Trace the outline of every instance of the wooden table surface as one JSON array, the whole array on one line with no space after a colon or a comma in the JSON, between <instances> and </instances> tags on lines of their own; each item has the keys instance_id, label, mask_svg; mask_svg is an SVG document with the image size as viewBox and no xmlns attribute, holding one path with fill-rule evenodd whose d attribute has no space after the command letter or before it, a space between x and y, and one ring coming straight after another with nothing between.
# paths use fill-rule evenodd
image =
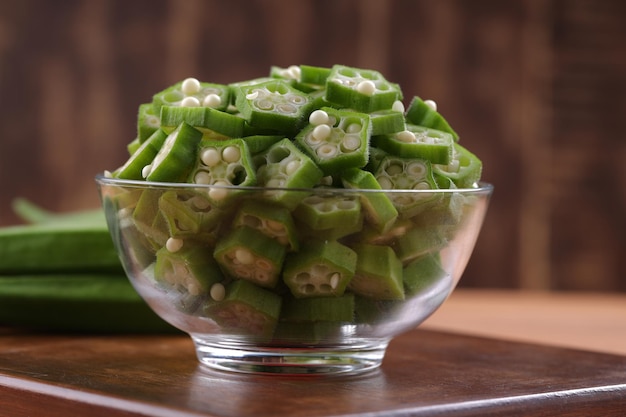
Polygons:
<instances>
[{"instance_id":1,"label":"wooden table surface","mask_svg":"<svg viewBox=\"0 0 626 417\"><path fill-rule=\"evenodd\" d=\"M442 308L421 327L393 339L381 369L358 377L297 377L240 375L207 370L200 367L195 358L191 341L185 336L106 336L48 335L5 329L0 332L0 417L59 416L171 416L175 417L206 416L443 416L497 415L516 416L623 416L626 409L626 310L626 296L594 295L567 295L471 291L457 291Z\"/></svg>"}]
</instances>

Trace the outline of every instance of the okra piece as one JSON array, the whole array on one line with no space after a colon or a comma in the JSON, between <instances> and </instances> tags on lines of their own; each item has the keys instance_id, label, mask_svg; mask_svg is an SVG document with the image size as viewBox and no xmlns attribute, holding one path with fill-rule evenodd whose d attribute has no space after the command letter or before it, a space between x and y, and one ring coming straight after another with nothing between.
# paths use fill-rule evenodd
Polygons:
<instances>
[{"instance_id":1,"label":"okra piece","mask_svg":"<svg viewBox=\"0 0 626 417\"><path fill-rule=\"evenodd\" d=\"M280 321L291 322L307 323L324 321L325 322L352 322L354 318L355 299L354 294L346 293L341 296L335 297L321 297L301 298L297 299L289 297L284 298L280 317Z\"/></svg>"},{"instance_id":2,"label":"okra piece","mask_svg":"<svg viewBox=\"0 0 626 417\"><path fill-rule=\"evenodd\" d=\"M368 113L380 110L391 109L395 101L403 99L399 85L388 82L380 72L373 70L355 68L341 65L334 65L326 81L326 98L329 102L334 103L342 107L353 109L357 111Z\"/></svg>"},{"instance_id":3,"label":"okra piece","mask_svg":"<svg viewBox=\"0 0 626 417\"><path fill-rule=\"evenodd\" d=\"M139 105L137 121L137 138L139 143L141 144L160 128L161 124L159 114L154 112L154 106L150 102Z\"/></svg>"},{"instance_id":4,"label":"okra piece","mask_svg":"<svg viewBox=\"0 0 626 417\"><path fill-rule=\"evenodd\" d=\"M447 121L436 109L436 105L431 101L424 101L419 97L415 96L411 101L405 113L405 116L407 123L418 125L446 132L452 135L455 142L458 142L459 136L451 127Z\"/></svg>"},{"instance_id":5,"label":"okra piece","mask_svg":"<svg viewBox=\"0 0 626 417\"><path fill-rule=\"evenodd\" d=\"M298 149L292 141L286 138L269 147L266 152L255 159L258 165L257 172L258 185L269 189L264 194L268 199L275 201L292 210L307 193L293 190L275 190L271 188L299 188L304 189L314 187L324 175L315 163L308 156Z\"/></svg>"},{"instance_id":6,"label":"okra piece","mask_svg":"<svg viewBox=\"0 0 626 417\"><path fill-rule=\"evenodd\" d=\"M398 217L398 212L393 203L386 194L379 192L366 192L368 191L359 194L365 217L368 223L372 225L378 232L384 233L390 229ZM343 186L350 189L371 190L382 190L381 186L371 172L355 168L343 171L341 178Z\"/></svg>"},{"instance_id":7,"label":"okra piece","mask_svg":"<svg viewBox=\"0 0 626 417\"><path fill-rule=\"evenodd\" d=\"M340 224L334 227L319 229L315 229L311 227L306 223L300 221L296 221L298 232L301 240L311 238L326 240L339 240L347 238L363 229L364 221L364 217L362 213L358 217L356 223Z\"/></svg>"},{"instance_id":8,"label":"okra piece","mask_svg":"<svg viewBox=\"0 0 626 417\"><path fill-rule=\"evenodd\" d=\"M138 138L136 138L129 142L126 147L128 154L132 156L139 148L141 144Z\"/></svg>"},{"instance_id":9,"label":"okra piece","mask_svg":"<svg viewBox=\"0 0 626 417\"><path fill-rule=\"evenodd\" d=\"M233 139L224 141L202 141L199 147L197 162L193 168L189 177L189 182L197 184L223 186L250 186L256 184L256 171L246 142L241 139ZM219 203L225 203L228 196L235 191L224 188L216 188L209 188L207 195L212 202Z\"/></svg>"},{"instance_id":10,"label":"okra piece","mask_svg":"<svg viewBox=\"0 0 626 417\"><path fill-rule=\"evenodd\" d=\"M418 227L408 230L406 234L398 238L396 252L398 257L402 262L405 265L413 260L430 253L437 252L447 244L447 240L445 236L444 231L440 226L426 226L424 227Z\"/></svg>"},{"instance_id":11,"label":"okra piece","mask_svg":"<svg viewBox=\"0 0 626 417\"><path fill-rule=\"evenodd\" d=\"M372 128L371 135L374 136L389 134L400 132L406 129L406 125L404 115L402 112L390 109L391 110L382 110L370 113L370 117Z\"/></svg>"},{"instance_id":12,"label":"okra piece","mask_svg":"<svg viewBox=\"0 0 626 417\"><path fill-rule=\"evenodd\" d=\"M144 178L142 173L145 167L151 164L166 140L168 135L162 130L158 128L150 137L145 140L124 164L124 165L114 172L113 176L120 179L141 180Z\"/></svg>"},{"instance_id":13,"label":"okra piece","mask_svg":"<svg viewBox=\"0 0 626 417\"><path fill-rule=\"evenodd\" d=\"M255 200L246 200L241 205L233 222L233 227L240 227L244 226L252 228L275 240L292 251L299 249L299 243L294 222L289 210L282 206L266 202L262 202Z\"/></svg>"},{"instance_id":14,"label":"okra piece","mask_svg":"<svg viewBox=\"0 0 626 417\"><path fill-rule=\"evenodd\" d=\"M182 123L184 122L201 131L205 140L222 140L230 138L237 138L243 136L245 121L241 117L209 107L164 106L162 106L160 115L161 121L161 128L169 133Z\"/></svg>"},{"instance_id":15,"label":"okra piece","mask_svg":"<svg viewBox=\"0 0 626 417\"><path fill-rule=\"evenodd\" d=\"M267 128L281 132L294 133L299 130L308 115L312 100L309 95L297 90L284 81L279 79L270 80L249 86L242 86L234 90L236 95L235 104L241 115L251 126L259 128Z\"/></svg>"},{"instance_id":16,"label":"okra piece","mask_svg":"<svg viewBox=\"0 0 626 417\"><path fill-rule=\"evenodd\" d=\"M274 288L278 282L286 251L285 247L272 238L267 236L258 230L247 226L243 226L232 230L228 235L218 241L213 254L218 263L227 274L237 279L247 280L263 287Z\"/></svg>"},{"instance_id":17,"label":"okra piece","mask_svg":"<svg viewBox=\"0 0 626 417\"><path fill-rule=\"evenodd\" d=\"M412 261L403 268L403 280L407 295L414 295L426 290L434 283L440 282L442 277L446 276L447 272L443 268L440 261L440 254L437 252L424 255Z\"/></svg>"},{"instance_id":18,"label":"okra piece","mask_svg":"<svg viewBox=\"0 0 626 417\"><path fill-rule=\"evenodd\" d=\"M155 94L152 101L153 113L157 115L161 115L161 107L164 106L208 107L223 111L227 109L231 101L231 91L228 86L220 84L201 82L194 78L190 77L169 87L162 91Z\"/></svg>"},{"instance_id":19,"label":"okra piece","mask_svg":"<svg viewBox=\"0 0 626 417\"><path fill-rule=\"evenodd\" d=\"M192 191L175 191L171 190L163 193L159 198L158 205L161 213L168 227L169 236L175 238L186 238L198 241L202 241L210 244L215 242L218 230L225 214L222 210L214 206L203 193Z\"/></svg>"},{"instance_id":20,"label":"okra piece","mask_svg":"<svg viewBox=\"0 0 626 417\"><path fill-rule=\"evenodd\" d=\"M324 107L313 112L309 118L309 124L296 135L295 141L316 163L326 175L331 175L349 168L362 168L367 164L369 156L368 150L371 128L369 115L355 112Z\"/></svg>"},{"instance_id":21,"label":"okra piece","mask_svg":"<svg viewBox=\"0 0 626 417\"><path fill-rule=\"evenodd\" d=\"M225 298L221 301L207 304L206 309L207 316L212 319L219 325L227 330L252 336L267 337L271 336L277 324L281 309L282 297L266 289L261 288L246 280L235 280L227 286Z\"/></svg>"},{"instance_id":22,"label":"okra piece","mask_svg":"<svg viewBox=\"0 0 626 417\"><path fill-rule=\"evenodd\" d=\"M351 291L362 296L378 300L399 300L404 299L402 264L394 252L391 247L365 244L359 244L353 248L357 255L356 271L348 287Z\"/></svg>"},{"instance_id":23,"label":"okra piece","mask_svg":"<svg viewBox=\"0 0 626 417\"><path fill-rule=\"evenodd\" d=\"M431 163L427 160L396 157L388 154L380 163L375 173L376 180L383 190L389 190L389 197L398 211L400 217L405 218L410 218L430 207L441 198L436 193L421 192L419 193L411 193L403 192L403 190L436 190L437 186L432 173Z\"/></svg>"},{"instance_id":24,"label":"okra piece","mask_svg":"<svg viewBox=\"0 0 626 417\"><path fill-rule=\"evenodd\" d=\"M155 250L165 245L166 241L170 237L168 227L159 210L159 201L162 191L155 189L145 189L142 192L132 213L132 220L135 226L148 240L152 245Z\"/></svg>"},{"instance_id":25,"label":"okra piece","mask_svg":"<svg viewBox=\"0 0 626 417\"><path fill-rule=\"evenodd\" d=\"M330 68L316 66L304 65L300 65L300 80L302 83L321 86L325 85L327 80L331 73L332 69Z\"/></svg>"},{"instance_id":26,"label":"okra piece","mask_svg":"<svg viewBox=\"0 0 626 417\"><path fill-rule=\"evenodd\" d=\"M448 178L459 188L473 188L480 179L482 172L482 162L471 152L455 142L451 161L446 165L442 165L438 164L433 166L434 173Z\"/></svg>"},{"instance_id":27,"label":"okra piece","mask_svg":"<svg viewBox=\"0 0 626 417\"><path fill-rule=\"evenodd\" d=\"M271 146L285 138L283 135L251 135L240 138L245 141L250 151L251 155L255 155L261 153L265 151Z\"/></svg>"},{"instance_id":28,"label":"okra piece","mask_svg":"<svg viewBox=\"0 0 626 417\"><path fill-rule=\"evenodd\" d=\"M206 246L196 244L190 241L180 239L174 242L171 238L164 247L157 251L154 272L155 280L162 285L188 295L196 297L208 296L212 285L223 281L224 277L219 267L211 255L211 249Z\"/></svg>"},{"instance_id":29,"label":"okra piece","mask_svg":"<svg viewBox=\"0 0 626 417\"><path fill-rule=\"evenodd\" d=\"M336 241L312 240L298 252L290 254L286 257L283 272L283 279L289 288L294 297L299 298L322 296L342 296L356 269L357 255L352 249Z\"/></svg>"},{"instance_id":30,"label":"okra piece","mask_svg":"<svg viewBox=\"0 0 626 417\"><path fill-rule=\"evenodd\" d=\"M147 181L164 182L185 182L190 171L194 164L198 149L198 145L202 136L202 133L188 124L184 122L168 135L156 156L150 164L146 165L142 171L142 175Z\"/></svg>"},{"instance_id":31,"label":"okra piece","mask_svg":"<svg viewBox=\"0 0 626 417\"><path fill-rule=\"evenodd\" d=\"M342 227L350 228L359 224L361 219L361 203L358 195L345 195L329 193L327 194L316 194L305 197L298 205L293 212L294 217L304 223L313 230L321 230Z\"/></svg>"},{"instance_id":32,"label":"okra piece","mask_svg":"<svg viewBox=\"0 0 626 417\"><path fill-rule=\"evenodd\" d=\"M399 237L404 235L411 229L415 227L415 223L413 223L412 219L397 219L386 232L381 232L369 225L367 225L360 230L361 231L352 238L354 242L371 244L393 246Z\"/></svg>"},{"instance_id":33,"label":"okra piece","mask_svg":"<svg viewBox=\"0 0 626 417\"><path fill-rule=\"evenodd\" d=\"M400 132L384 135L376 136L372 138L372 144L377 147L384 150L390 154L406 158L415 158L428 160L433 164L447 164L452 160L454 139L449 133L416 125L406 124L406 129Z\"/></svg>"}]
</instances>

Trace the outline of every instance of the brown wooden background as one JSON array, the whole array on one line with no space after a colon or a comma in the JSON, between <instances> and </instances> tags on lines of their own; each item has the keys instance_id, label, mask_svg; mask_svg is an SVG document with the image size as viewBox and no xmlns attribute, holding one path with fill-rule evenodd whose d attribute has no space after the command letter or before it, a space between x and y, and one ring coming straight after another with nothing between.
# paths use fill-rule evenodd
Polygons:
<instances>
[{"instance_id":1,"label":"brown wooden background","mask_svg":"<svg viewBox=\"0 0 626 417\"><path fill-rule=\"evenodd\" d=\"M93 176L102 170L115 168L126 159L125 145L134 138L136 108L157 91L188 76L223 83L265 75L271 65L305 64L327 66L337 63L378 69L404 87L405 95L436 99L441 110L461 135L461 141L484 160L484 179L496 184L488 219L461 285L518 288L626 291L626 22L626 2L619 0L263 0L110 0L3 0L0 4L0 226L18 222L10 208L11 199L22 195L54 211L98 206Z\"/></svg>"}]
</instances>

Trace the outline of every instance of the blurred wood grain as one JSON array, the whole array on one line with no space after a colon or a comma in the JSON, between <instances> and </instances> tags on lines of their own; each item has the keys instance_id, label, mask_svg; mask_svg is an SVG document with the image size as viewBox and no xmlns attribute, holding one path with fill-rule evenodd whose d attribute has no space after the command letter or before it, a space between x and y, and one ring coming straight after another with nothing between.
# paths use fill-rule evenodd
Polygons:
<instances>
[{"instance_id":1,"label":"blurred wood grain","mask_svg":"<svg viewBox=\"0 0 626 417\"><path fill-rule=\"evenodd\" d=\"M379 69L391 80L401 84L407 97L415 95L436 100L440 109L461 134L461 141L484 160L484 179L495 184L496 190L484 229L461 284L467 286L542 289L577 289L626 291L626 163L625 116L626 112L626 3L619 0L478 0L470 2L461 0L301 0L295 3L276 0L132 0L76 0L57 2L42 0L8 0L0 3L0 226L19 222L9 206L14 197L25 197L54 211L93 207L99 204L93 177L96 173L119 166L127 157L125 145L134 138L137 107L157 91L187 76L223 83L266 75L271 65L305 64L327 66L337 63Z\"/></svg>"}]
</instances>

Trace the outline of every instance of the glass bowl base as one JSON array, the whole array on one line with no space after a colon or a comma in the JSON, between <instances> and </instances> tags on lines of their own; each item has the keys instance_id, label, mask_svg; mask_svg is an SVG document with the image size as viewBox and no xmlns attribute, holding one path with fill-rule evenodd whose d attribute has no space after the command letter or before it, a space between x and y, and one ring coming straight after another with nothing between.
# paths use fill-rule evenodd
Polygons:
<instances>
[{"instance_id":1,"label":"glass bowl base","mask_svg":"<svg viewBox=\"0 0 626 417\"><path fill-rule=\"evenodd\" d=\"M192 336L195 346L196 354L201 364L215 370L254 374L313 375L356 375L378 368L381 364L389 341L378 341L362 343L353 346L329 347L312 347L236 346L210 341L198 336Z\"/></svg>"}]
</instances>

